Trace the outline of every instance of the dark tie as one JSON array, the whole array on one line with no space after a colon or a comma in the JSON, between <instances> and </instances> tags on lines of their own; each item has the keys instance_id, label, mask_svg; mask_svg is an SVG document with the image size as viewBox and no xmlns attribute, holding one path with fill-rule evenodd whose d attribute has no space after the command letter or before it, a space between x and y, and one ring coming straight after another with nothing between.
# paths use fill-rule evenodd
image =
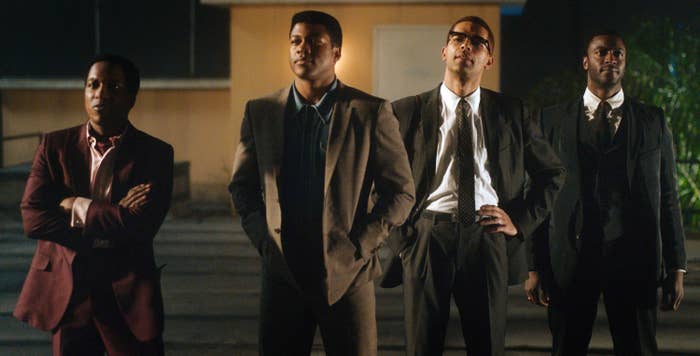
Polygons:
<instances>
[{"instance_id":1,"label":"dark tie","mask_svg":"<svg viewBox=\"0 0 700 356\"><path fill-rule=\"evenodd\" d=\"M605 148L609 147L612 142L612 138L614 137L614 121L609 121L609 115L612 109L610 104L606 101L601 101L597 107L595 116L596 124L597 129L596 130L598 138L599 148Z\"/></svg>"},{"instance_id":2,"label":"dark tie","mask_svg":"<svg viewBox=\"0 0 700 356\"><path fill-rule=\"evenodd\" d=\"M472 130L472 111L468 103L463 99L461 99L456 110L456 117L458 124L458 133L457 158L459 170L458 193L458 218L461 223L466 224L474 223L475 217L474 178L474 160Z\"/></svg>"}]
</instances>

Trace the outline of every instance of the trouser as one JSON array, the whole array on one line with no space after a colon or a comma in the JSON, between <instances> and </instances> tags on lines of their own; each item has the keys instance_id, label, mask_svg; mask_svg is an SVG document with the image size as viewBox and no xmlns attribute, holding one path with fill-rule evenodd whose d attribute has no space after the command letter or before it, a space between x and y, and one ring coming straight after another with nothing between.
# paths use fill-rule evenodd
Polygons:
<instances>
[{"instance_id":1,"label":"trouser","mask_svg":"<svg viewBox=\"0 0 700 356\"><path fill-rule=\"evenodd\" d=\"M136 355L151 356L164 355L162 337L147 341L140 341L132 333L120 312L110 282L106 281L105 283L94 285L88 288L82 287L74 291L68 311L53 333L52 338L53 356L88 356L97 355L102 356L105 352L111 356L132 356Z\"/></svg>"},{"instance_id":2,"label":"trouser","mask_svg":"<svg viewBox=\"0 0 700 356\"><path fill-rule=\"evenodd\" d=\"M322 246L319 223L294 230L288 229L283 244L285 253L283 258L274 242L268 241L263 250L262 281L260 312L259 349L261 355L310 355L316 329L320 330L326 354L331 356L338 355L361 355L374 356L377 352L377 329L376 325L374 283L368 282L351 287L342 298L329 306L323 284L324 276Z\"/></svg>"},{"instance_id":3,"label":"trouser","mask_svg":"<svg viewBox=\"0 0 700 356\"><path fill-rule=\"evenodd\" d=\"M586 355L597 313L599 299L602 294L614 346L614 353L618 356L635 356L656 355L658 351L655 337L656 325L657 288L654 281L636 281L617 274L602 254L600 231L594 229L594 235L585 231L582 237L583 241L572 283L565 289L554 286L550 287L550 305L548 309L549 326L553 337L553 355L562 356Z\"/></svg>"},{"instance_id":4,"label":"trouser","mask_svg":"<svg viewBox=\"0 0 700 356\"><path fill-rule=\"evenodd\" d=\"M401 253L403 266L404 314L406 333L406 349L408 355L439 355L443 352L447 325L449 320L450 300L452 295L459 311L463 335L468 355L504 355L508 273L508 265L506 249L506 238L502 233L488 234L478 225L461 226L451 215L425 211L416 223L416 240Z\"/></svg>"}]
</instances>

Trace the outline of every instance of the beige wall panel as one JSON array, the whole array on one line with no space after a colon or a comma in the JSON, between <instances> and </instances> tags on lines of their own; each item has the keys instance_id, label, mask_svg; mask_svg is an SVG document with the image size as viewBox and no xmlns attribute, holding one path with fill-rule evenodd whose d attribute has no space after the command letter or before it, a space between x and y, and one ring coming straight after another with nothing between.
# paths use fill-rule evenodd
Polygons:
<instances>
[{"instance_id":1,"label":"beige wall panel","mask_svg":"<svg viewBox=\"0 0 700 356\"><path fill-rule=\"evenodd\" d=\"M192 198L196 200L225 201L229 198L225 189L230 174L232 141L229 133L235 129L231 126L229 101L230 95L228 90L141 90L138 96L136 105L130 114L130 120L136 127L173 145L175 152L175 159L179 161L190 161ZM2 93L3 132L5 136L36 132L47 132L80 124L86 121L81 90L7 90ZM36 140L29 139L5 143L4 161L8 165L31 160L36 146Z\"/></svg>"}]
</instances>

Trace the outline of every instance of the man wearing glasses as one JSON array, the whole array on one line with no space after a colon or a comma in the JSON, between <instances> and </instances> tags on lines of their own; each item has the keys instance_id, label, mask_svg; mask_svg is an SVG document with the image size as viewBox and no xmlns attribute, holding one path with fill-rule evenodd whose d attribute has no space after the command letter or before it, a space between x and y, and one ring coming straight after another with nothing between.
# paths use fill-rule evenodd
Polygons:
<instances>
[{"instance_id":1,"label":"man wearing glasses","mask_svg":"<svg viewBox=\"0 0 700 356\"><path fill-rule=\"evenodd\" d=\"M526 287L531 302L548 306L549 325L553 338L553 355L586 356L600 297L602 293L616 355L656 355L658 350L655 338L656 324L657 288L663 280L661 310L677 310L684 295L683 280L687 266L680 206L678 196L672 138L661 109L647 105L627 96L622 87L627 53L623 38L612 30L593 33L585 44L581 64L587 75L587 87L581 97L543 110L540 119L544 133L556 149L569 172L550 219L533 235L534 260Z\"/></svg>"},{"instance_id":2,"label":"man wearing glasses","mask_svg":"<svg viewBox=\"0 0 700 356\"><path fill-rule=\"evenodd\" d=\"M509 268L518 267L509 263L509 250L516 251L521 243L545 218L564 179L564 169L552 150L529 119L521 101L480 87L482 75L493 63L494 36L487 23L479 17L469 16L457 20L451 28L441 54L445 67L444 82L431 91L401 99L393 103L410 160L416 188L416 204L407 222L391 240L390 246L398 256L384 278L383 285L389 287L402 282L395 268L398 264L403 268L404 311L407 355L440 355L443 351L452 295L459 310L468 355L504 355L507 286L509 282ZM525 195L526 173L530 176L529 192ZM524 271L524 254L521 248L522 264Z\"/></svg>"}]
</instances>

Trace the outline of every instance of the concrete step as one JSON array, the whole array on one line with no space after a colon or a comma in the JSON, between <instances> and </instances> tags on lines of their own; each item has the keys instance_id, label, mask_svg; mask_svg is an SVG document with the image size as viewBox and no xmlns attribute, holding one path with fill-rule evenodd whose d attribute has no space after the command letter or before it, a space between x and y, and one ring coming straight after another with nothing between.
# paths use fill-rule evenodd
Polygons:
<instances>
[{"instance_id":1,"label":"concrete step","mask_svg":"<svg viewBox=\"0 0 700 356\"><path fill-rule=\"evenodd\" d=\"M219 218L206 222L167 220L154 242L158 264L168 264L163 271L162 282L166 314L165 342L167 355L257 355L257 337L260 284L260 260L237 221L226 218ZM19 223L0 221L0 355L45 355L50 353L48 334L37 331L10 317L34 250L35 242L24 237ZM700 274L700 260L693 259L699 246L689 240L689 256L693 262L690 266L685 298L679 313L659 313L658 340L663 355L700 355L700 341L696 338L700 333L700 278L692 279ZM551 341L547 325L545 308L531 306L524 297L521 285L510 288L507 338L508 356L548 355ZM377 289L377 309L380 355L403 355L403 326L402 291L399 287L392 289ZM601 303L595 325L589 355L612 355L612 349L604 308ZM457 311L453 304L448 328L445 355L464 355L464 348ZM317 336L313 355L323 355L321 340Z\"/></svg>"}]
</instances>

